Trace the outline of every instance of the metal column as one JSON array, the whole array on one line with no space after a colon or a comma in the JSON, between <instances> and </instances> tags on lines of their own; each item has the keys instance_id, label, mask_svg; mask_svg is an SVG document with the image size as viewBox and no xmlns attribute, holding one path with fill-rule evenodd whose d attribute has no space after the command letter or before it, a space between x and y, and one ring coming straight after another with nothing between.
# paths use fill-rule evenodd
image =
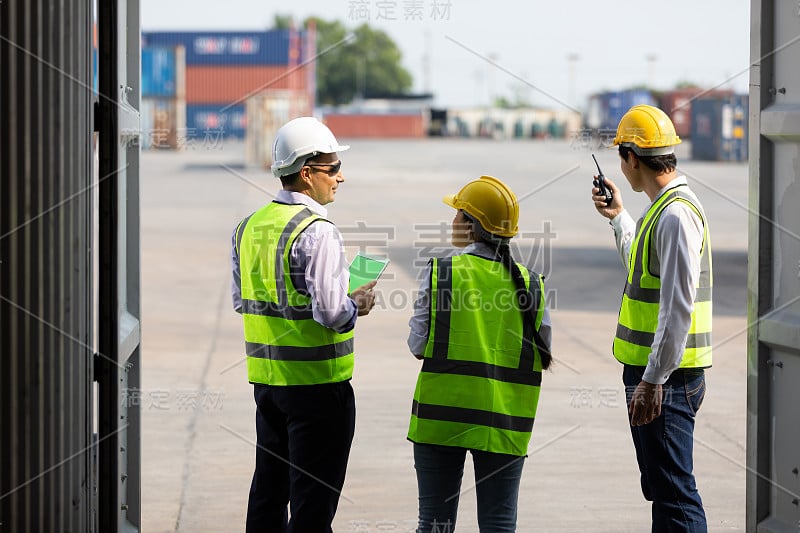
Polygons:
<instances>
[{"instance_id":1,"label":"metal column","mask_svg":"<svg viewBox=\"0 0 800 533\"><path fill-rule=\"evenodd\" d=\"M99 356L96 360L99 389L98 507L100 531L138 531L141 522L140 493L141 425L138 399L140 395L140 327L139 162L139 91L140 69L139 0L101 0L98 13L99 65L99 100L98 105L99 151Z\"/></svg>"}]
</instances>

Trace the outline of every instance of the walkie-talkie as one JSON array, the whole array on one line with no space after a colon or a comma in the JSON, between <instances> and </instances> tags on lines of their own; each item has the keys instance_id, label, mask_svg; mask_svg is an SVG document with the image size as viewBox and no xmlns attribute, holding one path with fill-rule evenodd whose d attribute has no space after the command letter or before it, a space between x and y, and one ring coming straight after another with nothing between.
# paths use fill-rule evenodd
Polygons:
<instances>
[{"instance_id":1,"label":"walkie-talkie","mask_svg":"<svg viewBox=\"0 0 800 533\"><path fill-rule=\"evenodd\" d=\"M600 190L600 194L605 196L605 203L607 206L611 204L613 200L613 195L611 190L606 183L603 173L599 166L594 154L592 154L593 159L597 167L598 171L598 175L597 179L593 180L593 185Z\"/></svg>"}]
</instances>

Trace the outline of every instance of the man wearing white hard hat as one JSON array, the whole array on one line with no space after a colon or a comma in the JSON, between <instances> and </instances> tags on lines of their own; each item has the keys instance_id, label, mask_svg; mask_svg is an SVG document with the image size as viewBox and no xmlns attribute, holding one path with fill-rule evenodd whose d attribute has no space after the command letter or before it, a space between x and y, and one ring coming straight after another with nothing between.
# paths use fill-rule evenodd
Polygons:
<instances>
[{"instance_id":1,"label":"man wearing white hard hat","mask_svg":"<svg viewBox=\"0 0 800 533\"><path fill-rule=\"evenodd\" d=\"M327 218L326 205L334 201L337 189L344 181L339 154L350 147L339 145L331 130L313 117L298 117L279 129L273 147L272 172L283 184L275 199L240 222L233 234L233 308L243 315L248 377L254 388L257 438L256 463L250 491L246 532L330 532L344 480L355 423L355 400L350 382L354 363L353 332L357 317L368 314L374 305L373 281L348 293L349 275L341 234Z\"/></svg>"}]
</instances>

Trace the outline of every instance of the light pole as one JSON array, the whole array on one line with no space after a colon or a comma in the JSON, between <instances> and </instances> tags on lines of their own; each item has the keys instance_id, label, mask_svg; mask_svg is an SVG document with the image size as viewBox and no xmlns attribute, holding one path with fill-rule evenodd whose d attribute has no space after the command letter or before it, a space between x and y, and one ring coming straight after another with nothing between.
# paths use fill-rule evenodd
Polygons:
<instances>
[{"instance_id":1,"label":"light pole","mask_svg":"<svg viewBox=\"0 0 800 533\"><path fill-rule=\"evenodd\" d=\"M495 85L496 77L496 63L499 59L499 55L493 52L488 54L488 58L490 61L488 65L489 70L488 74L489 106L490 108L494 107L496 98L496 89Z\"/></svg>"},{"instance_id":2,"label":"light pole","mask_svg":"<svg viewBox=\"0 0 800 533\"><path fill-rule=\"evenodd\" d=\"M646 59L648 62L648 78L647 83L649 89L655 89L655 64L657 60L657 56L654 54L647 54Z\"/></svg>"},{"instance_id":3,"label":"light pole","mask_svg":"<svg viewBox=\"0 0 800 533\"><path fill-rule=\"evenodd\" d=\"M570 105L577 107L576 97L575 92L575 63L579 60L580 56L575 53L571 53L567 55L568 65L568 100Z\"/></svg>"}]
</instances>

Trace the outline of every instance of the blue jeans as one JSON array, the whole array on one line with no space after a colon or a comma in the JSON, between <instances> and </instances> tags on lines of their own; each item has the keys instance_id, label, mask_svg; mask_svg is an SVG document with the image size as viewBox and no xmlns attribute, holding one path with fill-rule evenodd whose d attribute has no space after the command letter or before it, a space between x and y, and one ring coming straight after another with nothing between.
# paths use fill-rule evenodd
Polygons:
<instances>
[{"instance_id":1,"label":"blue jeans","mask_svg":"<svg viewBox=\"0 0 800 533\"><path fill-rule=\"evenodd\" d=\"M696 414L702 403L706 389L703 369L679 369L673 373L663 387L663 399L661 415L649 424L631 428L632 435L641 476L642 491L645 499L652 502L652 533L690 532L695 533L707 531L706 518L693 473L693 433ZM623 373L623 381L626 387L628 404L632 393L641 380L645 368L625 365Z\"/></svg>"},{"instance_id":2,"label":"blue jeans","mask_svg":"<svg viewBox=\"0 0 800 533\"><path fill-rule=\"evenodd\" d=\"M414 444L414 459L419 491L419 519L417 533L454 533L461 483L467 450L463 448L425 444ZM517 505L520 481L525 457L471 450L474 464L479 526L481 532L503 533L516 531Z\"/></svg>"}]
</instances>

